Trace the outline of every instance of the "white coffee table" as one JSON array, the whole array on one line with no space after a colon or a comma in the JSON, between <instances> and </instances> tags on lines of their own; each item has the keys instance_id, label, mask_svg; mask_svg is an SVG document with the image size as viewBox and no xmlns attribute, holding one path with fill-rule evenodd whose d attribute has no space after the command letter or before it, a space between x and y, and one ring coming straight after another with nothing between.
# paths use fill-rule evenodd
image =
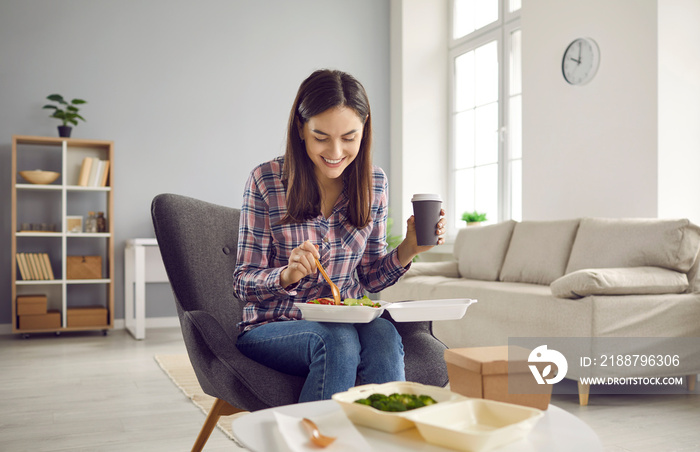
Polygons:
<instances>
[{"instance_id":1,"label":"white coffee table","mask_svg":"<svg viewBox=\"0 0 700 452\"><path fill-rule=\"evenodd\" d=\"M594 452L603 450L600 440L590 427L575 416L551 404L544 416L525 439L491 451L494 452ZM300 417L311 417L324 415L342 409L335 401L326 400L285 406L256 411L235 419L232 424L233 434L243 446L255 452L267 452L288 451L289 449L279 433L273 412L277 411L284 414ZM402 451L444 452L450 450L426 443L415 428L394 434L387 433L361 426L356 427L376 451L387 452Z\"/></svg>"}]
</instances>

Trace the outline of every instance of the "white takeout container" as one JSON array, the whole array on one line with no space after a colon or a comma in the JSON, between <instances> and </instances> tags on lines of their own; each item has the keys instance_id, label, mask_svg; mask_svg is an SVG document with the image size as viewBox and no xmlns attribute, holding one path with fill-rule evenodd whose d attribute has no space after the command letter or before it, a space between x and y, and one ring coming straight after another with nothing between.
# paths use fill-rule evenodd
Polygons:
<instances>
[{"instance_id":1,"label":"white takeout container","mask_svg":"<svg viewBox=\"0 0 700 452\"><path fill-rule=\"evenodd\" d=\"M385 308L396 322L425 321L454 320L461 319L465 314L469 306L478 300L461 298L459 299L448 299L428 300L410 301L389 303Z\"/></svg>"},{"instance_id":2,"label":"white takeout container","mask_svg":"<svg viewBox=\"0 0 700 452\"><path fill-rule=\"evenodd\" d=\"M388 303L381 301L377 301L382 305L381 307L359 306L347 306L325 305L301 302L294 303L295 306L301 310L303 318L307 320L322 322L343 323L368 323L380 316Z\"/></svg>"},{"instance_id":3,"label":"white takeout container","mask_svg":"<svg viewBox=\"0 0 700 452\"><path fill-rule=\"evenodd\" d=\"M382 384L370 384L354 387L345 392L333 394L332 399L339 403L347 416L353 423L390 433L394 433L415 427L414 422L408 418L408 413L417 413L442 404L458 401L466 400L466 397L462 396L447 389L435 386L431 386L413 382L391 382ZM420 395L428 395L439 403L403 412L389 412L381 411L367 405L359 404L354 402L376 393L380 394L389 395L396 393Z\"/></svg>"},{"instance_id":4,"label":"white takeout container","mask_svg":"<svg viewBox=\"0 0 700 452\"><path fill-rule=\"evenodd\" d=\"M380 316L384 310L388 311L394 321L399 322L454 320L461 319L465 314L469 306L478 300L462 298L463 299L448 299L426 300L397 302L393 303L379 300L375 301L382 306L378 308L366 306L347 306L325 305L299 302L293 304L300 309L305 320L339 323L368 323Z\"/></svg>"},{"instance_id":5,"label":"white takeout container","mask_svg":"<svg viewBox=\"0 0 700 452\"><path fill-rule=\"evenodd\" d=\"M524 438L533 428L543 415L542 411L534 408L483 399L469 399L441 405L437 403L424 409L406 412L406 418L414 422L422 437L429 443L463 451L480 452L492 449Z\"/></svg>"}]
</instances>

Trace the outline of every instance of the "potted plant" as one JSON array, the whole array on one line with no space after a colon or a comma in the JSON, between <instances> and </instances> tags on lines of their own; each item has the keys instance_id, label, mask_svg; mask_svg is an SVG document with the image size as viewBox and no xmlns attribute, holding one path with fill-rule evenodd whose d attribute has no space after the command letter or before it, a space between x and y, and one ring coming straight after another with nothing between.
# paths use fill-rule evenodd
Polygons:
<instances>
[{"instance_id":1,"label":"potted plant","mask_svg":"<svg viewBox=\"0 0 700 452\"><path fill-rule=\"evenodd\" d=\"M68 124L78 125L77 118L83 121L87 121L82 116L78 114L79 109L75 105L85 104L87 102L79 98L73 99L69 104L60 94L54 94L47 96L47 99L57 103L59 105L53 105L47 104L42 108L54 110L50 117L58 119L62 121L62 125L58 126L59 136L62 137L70 137L72 127Z\"/></svg>"},{"instance_id":2,"label":"potted plant","mask_svg":"<svg viewBox=\"0 0 700 452\"><path fill-rule=\"evenodd\" d=\"M478 225L482 222L487 221L487 217L486 213L480 213L476 211L470 212L464 212L462 216L462 220L466 222L468 226Z\"/></svg>"}]
</instances>

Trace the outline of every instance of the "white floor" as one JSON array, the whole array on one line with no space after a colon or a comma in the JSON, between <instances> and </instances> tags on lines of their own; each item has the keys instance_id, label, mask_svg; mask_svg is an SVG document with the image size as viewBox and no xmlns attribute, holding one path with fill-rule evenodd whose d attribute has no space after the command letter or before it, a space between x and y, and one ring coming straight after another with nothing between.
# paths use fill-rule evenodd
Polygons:
<instances>
[{"instance_id":1,"label":"white floor","mask_svg":"<svg viewBox=\"0 0 700 452\"><path fill-rule=\"evenodd\" d=\"M27 339L9 335L0 337L0 451L184 451L190 449L205 417L162 372L152 357L157 353L185 353L179 328L148 329L146 341L135 341L123 330L112 331L105 337L98 333L65 333L57 337L53 335L34 335ZM589 406L581 407L575 395L554 395L552 403L578 416L590 425L599 436L607 452L626 452L700 451L700 389L691 394L641 396L637 395L591 395ZM204 450L242 450L216 428Z\"/></svg>"},{"instance_id":2,"label":"white floor","mask_svg":"<svg viewBox=\"0 0 700 452\"><path fill-rule=\"evenodd\" d=\"M578 395L552 395L552 403L577 416L593 428L601 440L606 452L661 452L700 451L700 392L697 384L693 393L681 394L629 395L615 395L595 394L596 388L592 387L588 406L579 406ZM565 379L564 383L571 386L566 392L570 394L576 391L576 382Z\"/></svg>"},{"instance_id":3,"label":"white floor","mask_svg":"<svg viewBox=\"0 0 700 452\"><path fill-rule=\"evenodd\" d=\"M189 451L204 421L204 414L189 401L162 371L154 359L154 354L186 353L179 328L148 329L146 340L136 341L124 330L110 331L106 338L99 333L64 333L58 337L51 335L33 335L28 339L11 336L0 336L0 399L0 451L16 452L65 451ZM206 451L240 451L232 441L216 428L207 444Z\"/></svg>"}]
</instances>

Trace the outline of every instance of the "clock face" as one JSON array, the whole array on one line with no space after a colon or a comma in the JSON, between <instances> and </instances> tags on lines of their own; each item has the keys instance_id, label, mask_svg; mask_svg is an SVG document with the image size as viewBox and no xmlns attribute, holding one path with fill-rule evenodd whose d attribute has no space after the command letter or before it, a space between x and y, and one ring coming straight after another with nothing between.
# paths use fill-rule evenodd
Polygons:
<instances>
[{"instance_id":1,"label":"clock face","mask_svg":"<svg viewBox=\"0 0 700 452\"><path fill-rule=\"evenodd\" d=\"M562 70L565 80L572 85L580 85L589 82L594 76L598 68L599 62L599 50L597 44L592 39L586 38L578 38L569 45L564 53L562 64Z\"/></svg>"}]
</instances>

